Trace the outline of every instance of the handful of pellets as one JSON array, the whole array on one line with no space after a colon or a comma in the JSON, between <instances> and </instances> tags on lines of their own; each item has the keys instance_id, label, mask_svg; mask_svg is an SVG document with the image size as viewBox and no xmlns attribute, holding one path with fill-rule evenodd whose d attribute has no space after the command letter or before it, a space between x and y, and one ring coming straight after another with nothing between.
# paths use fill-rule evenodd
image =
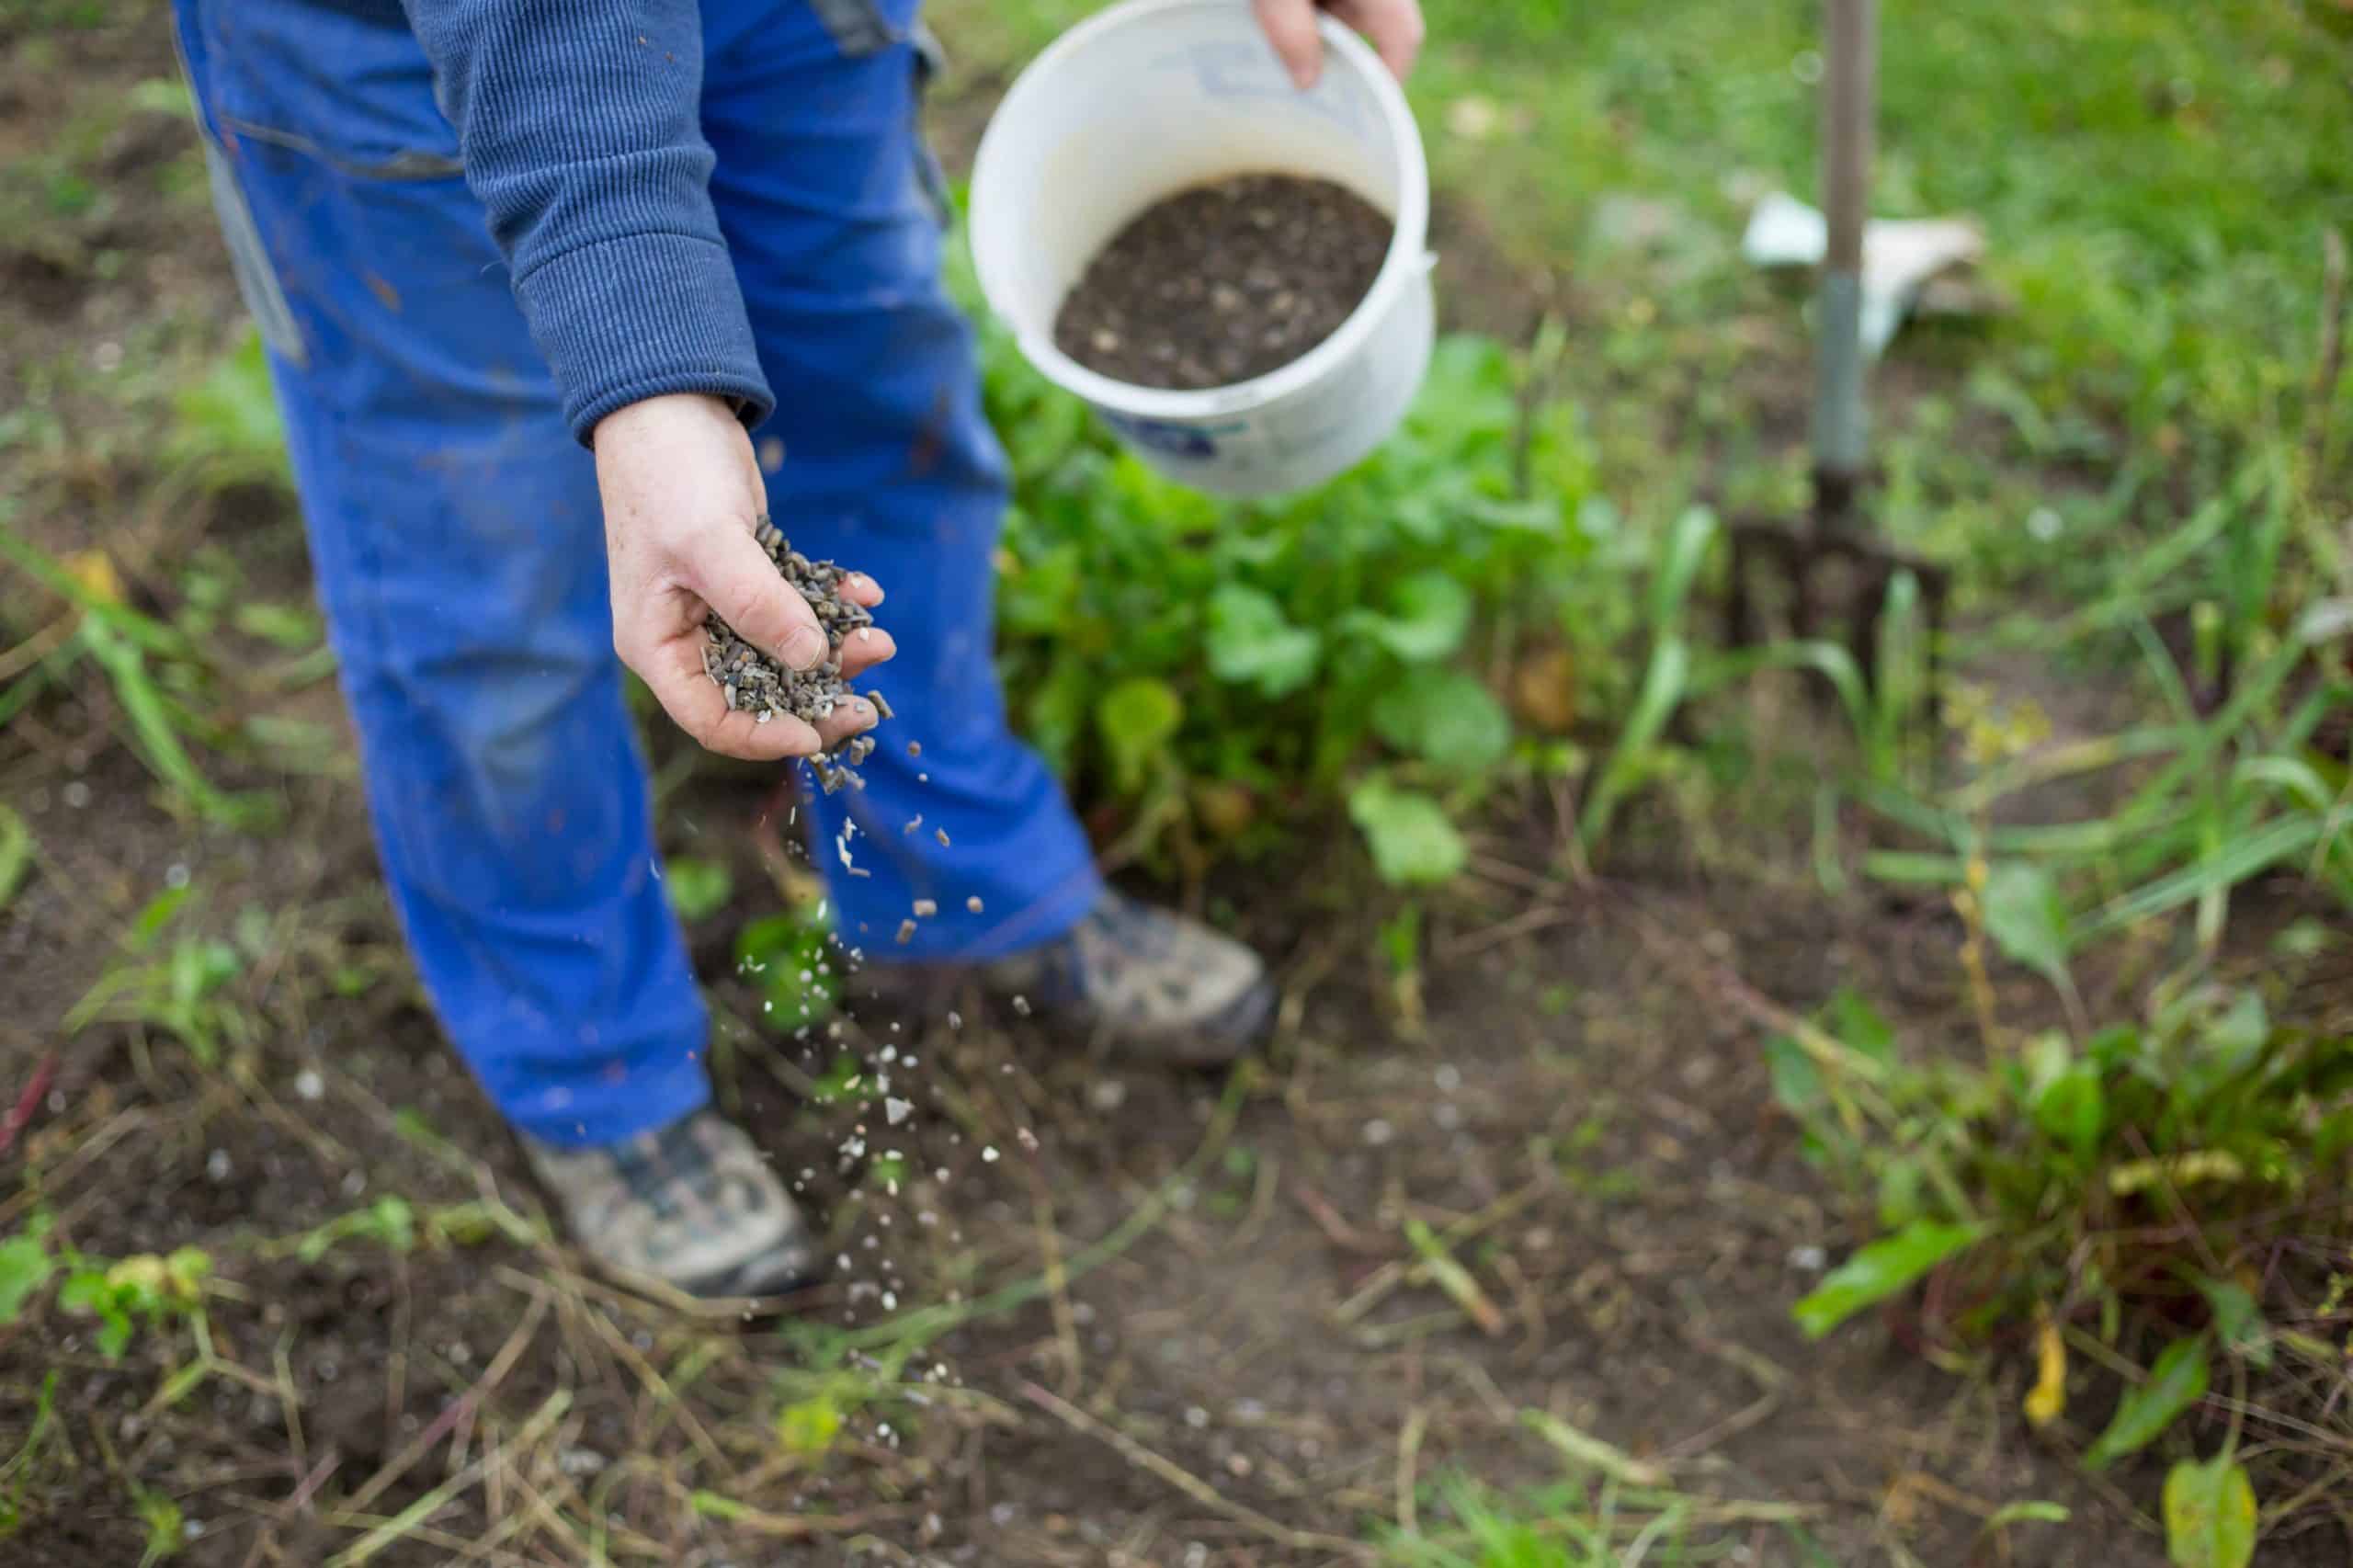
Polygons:
<instances>
[{"instance_id":1,"label":"handful of pellets","mask_svg":"<svg viewBox=\"0 0 2353 1568\"><path fill-rule=\"evenodd\" d=\"M873 624L869 610L841 597L840 586L848 574L831 562L813 562L796 551L765 516L756 522L754 537L782 576L808 603L829 641L829 657L809 672L793 671L740 636L714 612L707 614L704 661L707 673L720 687L730 710L749 711L762 724L786 713L813 726L855 695L842 674L840 653L846 640ZM830 795L846 784L863 789L865 783L854 769L873 751L871 734L858 734L839 748L840 761L824 753L810 759L824 792ZM879 690L863 694L882 719L894 716Z\"/></svg>"}]
</instances>

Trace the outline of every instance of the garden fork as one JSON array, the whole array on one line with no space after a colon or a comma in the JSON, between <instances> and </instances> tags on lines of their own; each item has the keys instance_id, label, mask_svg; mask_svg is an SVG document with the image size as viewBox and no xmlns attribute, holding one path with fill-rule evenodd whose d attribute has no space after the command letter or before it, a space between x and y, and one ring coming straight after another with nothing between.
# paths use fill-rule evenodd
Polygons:
<instances>
[{"instance_id":1,"label":"garden fork","mask_svg":"<svg viewBox=\"0 0 2353 1568\"><path fill-rule=\"evenodd\" d=\"M1868 434L1861 330L1863 244L1871 152L1876 38L1875 0L1826 0L1827 38L1823 118L1823 187L1828 244L1819 283L1812 513L1795 524L1777 519L1739 519L1732 528L1732 585L1727 606L1728 632L1734 643L1754 644L1767 635L1751 590L1750 573L1760 562L1771 564L1789 586L1790 631L1811 639L1828 610L1845 624L1848 651L1867 680L1875 673L1877 634L1899 577L1908 573L1916 588L1931 659L1949 588L1944 568L1891 546L1874 535L1859 504L1867 477Z\"/></svg>"}]
</instances>

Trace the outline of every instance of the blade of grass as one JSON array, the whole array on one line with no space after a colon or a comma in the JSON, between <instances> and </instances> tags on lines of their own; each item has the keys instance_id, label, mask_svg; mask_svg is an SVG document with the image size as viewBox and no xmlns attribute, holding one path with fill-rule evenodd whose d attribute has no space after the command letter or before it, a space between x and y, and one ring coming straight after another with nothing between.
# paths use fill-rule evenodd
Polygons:
<instances>
[{"instance_id":1,"label":"blade of grass","mask_svg":"<svg viewBox=\"0 0 2353 1568\"><path fill-rule=\"evenodd\" d=\"M2306 818L2277 822L2257 835L2228 843L2212 858L2145 885L2086 917L2079 926L2080 939L2088 941L2200 899L2210 888L2234 886L2311 847L2321 836L2322 824Z\"/></svg>"},{"instance_id":2,"label":"blade of grass","mask_svg":"<svg viewBox=\"0 0 2353 1568\"><path fill-rule=\"evenodd\" d=\"M0 911L6 908L21 884L30 865L34 840L28 825L17 812L4 803L0 803Z\"/></svg>"}]
</instances>

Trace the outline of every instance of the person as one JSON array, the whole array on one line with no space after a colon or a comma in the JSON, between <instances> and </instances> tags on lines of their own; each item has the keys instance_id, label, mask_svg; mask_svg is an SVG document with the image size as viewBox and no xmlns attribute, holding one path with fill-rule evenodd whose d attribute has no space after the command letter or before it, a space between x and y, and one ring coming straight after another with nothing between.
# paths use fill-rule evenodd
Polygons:
<instances>
[{"instance_id":1,"label":"person","mask_svg":"<svg viewBox=\"0 0 2353 1568\"><path fill-rule=\"evenodd\" d=\"M817 726L730 710L700 660L706 610L798 669L827 654L816 619L754 541L766 516L805 554L857 568L851 597L887 608L842 653L847 675L887 665L897 720L863 769L868 788L805 798L798 812L828 877L835 928L868 957L964 971L1133 1052L1209 1062L1248 1049L1271 1012L1262 962L1230 938L1108 890L1054 778L1010 731L992 665L992 562L1007 479L983 411L969 328L942 290L943 186L917 121L936 50L912 0L175 0L176 30L233 266L266 345L390 896L442 1028L516 1133L582 1249L607 1266L707 1295L773 1294L817 1272L808 1226L748 1137L712 1110L702 1057L708 1020L665 890L620 665L700 744L738 758L783 760L838 744L875 722L862 699ZM1269 47L1302 87L1319 69L1313 0L1255 0ZM1415 0L1335 0L1402 75L1422 37ZM917 899L938 906L903 948L892 940Z\"/></svg>"}]
</instances>

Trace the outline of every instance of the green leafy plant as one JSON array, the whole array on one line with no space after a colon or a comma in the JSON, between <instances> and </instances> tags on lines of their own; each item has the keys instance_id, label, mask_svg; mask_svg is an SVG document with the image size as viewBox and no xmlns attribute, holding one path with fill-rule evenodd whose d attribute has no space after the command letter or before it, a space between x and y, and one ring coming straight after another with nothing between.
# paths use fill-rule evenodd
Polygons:
<instances>
[{"instance_id":1,"label":"green leafy plant","mask_svg":"<svg viewBox=\"0 0 2353 1568\"><path fill-rule=\"evenodd\" d=\"M733 892L733 875L723 862L684 856L668 858L664 865L663 879L672 904L681 919L689 922L703 920L723 909Z\"/></svg>"},{"instance_id":2,"label":"green leafy plant","mask_svg":"<svg viewBox=\"0 0 2353 1568\"><path fill-rule=\"evenodd\" d=\"M1164 479L1118 449L1108 430L1029 369L999 328L983 341L988 403L1011 454L1016 487L998 587L1004 674L1017 720L1085 797L1110 801L1141 849L1176 841L1212 850L1262 843L1279 813L1347 804L1383 876L1407 884L1442 880L1460 866L1459 815L1515 769L1522 730L1495 694L1495 681L1523 652L1566 642L1579 648L1583 711L1606 723L1620 692L1613 644L1632 624L1622 576L1642 568L1639 552L1620 551L1608 574L1595 574L1600 541L1584 525L1592 460L1573 411L1529 400L1521 369L1494 343L1460 338L1440 343L1424 394L1401 432L1358 469L1305 497L1247 505L1216 503Z\"/></svg>"},{"instance_id":3,"label":"green leafy plant","mask_svg":"<svg viewBox=\"0 0 2353 1568\"><path fill-rule=\"evenodd\" d=\"M162 937L192 897L185 884L158 895L145 907L119 942L123 952L67 1015L63 1026L70 1036L104 1018L159 1028L179 1040L203 1066L216 1065L223 1044L249 1045L258 1028L251 1014L226 991L244 972L246 958L233 943L209 937L179 936L165 946Z\"/></svg>"},{"instance_id":4,"label":"green leafy plant","mask_svg":"<svg viewBox=\"0 0 2353 1568\"><path fill-rule=\"evenodd\" d=\"M750 981L760 1000L762 1021L775 1030L788 1034L825 1022L838 1007L842 993L840 967L835 960L832 928L817 907L799 906L749 922L739 931L735 946L736 972Z\"/></svg>"},{"instance_id":5,"label":"green leafy plant","mask_svg":"<svg viewBox=\"0 0 2353 1568\"><path fill-rule=\"evenodd\" d=\"M2353 1173L2353 1039L2274 1024L2257 994L2196 983L2161 990L2145 1021L2099 1028L2079 1046L2061 1030L2040 1034L1984 1065L1906 1059L1885 1022L1859 997L1842 994L1824 1014L1821 1030L1870 1069L1847 1075L1790 1038L1771 1045L1775 1095L1804 1130L1807 1151L1874 1216L1882 1232L1796 1306L1800 1324L1813 1335L1934 1279L1931 1334L1982 1340L2038 1321L2043 1374L2026 1408L2038 1426L2054 1418L2067 1400L2068 1338L2097 1329L2100 1357L2147 1359L2083 1458L2096 1471L2147 1448L2203 1401L2217 1358L2249 1374L2269 1369L2284 1353L2313 1365L2334 1361L2326 1279L2353 1261L2353 1227L2331 1198ZM2021 877L1996 901L2011 945L2031 953L2050 937L2044 890ZM2248 1267L2272 1245L2281 1214L2290 1214L2316 1262L2302 1268ZM2179 1484L2203 1497L2227 1483L2202 1473Z\"/></svg>"},{"instance_id":6,"label":"green leafy plant","mask_svg":"<svg viewBox=\"0 0 2353 1568\"><path fill-rule=\"evenodd\" d=\"M283 422L274 395L264 347L257 332L249 331L232 350L221 358L203 377L181 388L175 401L176 422L167 445L167 456L204 489L219 489L241 483L261 483L291 490Z\"/></svg>"},{"instance_id":7,"label":"green leafy plant","mask_svg":"<svg viewBox=\"0 0 2353 1568\"><path fill-rule=\"evenodd\" d=\"M265 824L275 816L278 805L270 795L222 790L198 763L195 748L234 744L236 737L204 699L216 684L217 664L186 630L131 607L111 560L97 550L59 561L6 526L12 512L7 497L0 495L0 554L70 606L77 618L72 635L34 665L32 675L0 691L0 723L51 688L70 688L72 672L85 664L104 674L132 748L163 785L167 802L222 825L250 829Z\"/></svg>"},{"instance_id":8,"label":"green leafy plant","mask_svg":"<svg viewBox=\"0 0 2353 1568\"><path fill-rule=\"evenodd\" d=\"M166 1256L140 1255L110 1263L76 1256L64 1259L64 1276L56 1301L63 1311L97 1317L98 1322L97 1346L109 1359L120 1357L129 1346L138 1322L155 1327L198 1312L203 1281L213 1268L210 1255L195 1247L181 1247Z\"/></svg>"}]
</instances>

